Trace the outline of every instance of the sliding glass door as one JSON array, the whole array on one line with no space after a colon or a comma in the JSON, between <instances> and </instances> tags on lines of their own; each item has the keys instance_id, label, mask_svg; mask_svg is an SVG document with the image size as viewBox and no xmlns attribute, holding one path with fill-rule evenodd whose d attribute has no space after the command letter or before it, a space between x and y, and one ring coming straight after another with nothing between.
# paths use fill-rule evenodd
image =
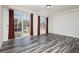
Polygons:
<instances>
[{"instance_id":1,"label":"sliding glass door","mask_svg":"<svg viewBox=\"0 0 79 59\"><path fill-rule=\"evenodd\" d=\"M15 26L14 24L15 33L15 37L21 37L22 35L22 21L18 19L15 19L14 22Z\"/></svg>"},{"instance_id":2,"label":"sliding glass door","mask_svg":"<svg viewBox=\"0 0 79 59\"><path fill-rule=\"evenodd\" d=\"M30 35L30 16L26 16L25 15L26 19L23 19L23 36L27 36Z\"/></svg>"},{"instance_id":3,"label":"sliding glass door","mask_svg":"<svg viewBox=\"0 0 79 59\"><path fill-rule=\"evenodd\" d=\"M46 17L42 16L40 18L40 34L46 34Z\"/></svg>"},{"instance_id":4,"label":"sliding glass door","mask_svg":"<svg viewBox=\"0 0 79 59\"><path fill-rule=\"evenodd\" d=\"M14 11L14 28L15 32L14 30L15 35L15 39L17 37L21 37L22 35L22 18L20 18L20 14L18 12Z\"/></svg>"},{"instance_id":5,"label":"sliding glass door","mask_svg":"<svg viewBox=\"0 0 79 59\"><path fill-rule=\"evenodd\" d=\"M23 37L29 35L30 35L30 16L28 14L28 16L25 14L21 12L15 11L14 12L14 24L15 34L15 38Z\"/></svg>"}]
</instances>

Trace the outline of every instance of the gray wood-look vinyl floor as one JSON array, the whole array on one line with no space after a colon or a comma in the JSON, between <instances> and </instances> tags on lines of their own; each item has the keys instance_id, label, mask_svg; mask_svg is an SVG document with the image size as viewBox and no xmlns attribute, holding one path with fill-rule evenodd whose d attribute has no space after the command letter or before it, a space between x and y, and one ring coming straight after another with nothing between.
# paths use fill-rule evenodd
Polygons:
<instances>
[{"instance_id":1,"label":"gray wood-look vinyl floor","mask_svg":"<svg viewBox=\"0 0 79 59\"><path fill-rule=\"evenodd\" d=\"M1 49L0 48L0 53L79 53L79 38L71 37L57 34L47 33L49 34L45 34L38 36L25 37L13 40L4 42Z\"/></svg>"}]
</instances>

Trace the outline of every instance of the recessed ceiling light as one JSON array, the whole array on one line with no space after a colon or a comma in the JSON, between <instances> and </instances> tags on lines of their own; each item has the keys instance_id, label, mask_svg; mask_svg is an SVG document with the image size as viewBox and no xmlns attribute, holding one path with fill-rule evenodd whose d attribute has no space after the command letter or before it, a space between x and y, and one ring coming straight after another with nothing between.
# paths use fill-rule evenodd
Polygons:
<instances>
[{"instance_id":1,"label":"recessed ceiling light","mask_svg":"<svg viewBox=\"0 0 79 59\"><path fill-rule=\"evenodd\" d=\"M51 7L51 5L45 5L45 6L43 7L47 9Z\"/></svg>"}]
</instances>

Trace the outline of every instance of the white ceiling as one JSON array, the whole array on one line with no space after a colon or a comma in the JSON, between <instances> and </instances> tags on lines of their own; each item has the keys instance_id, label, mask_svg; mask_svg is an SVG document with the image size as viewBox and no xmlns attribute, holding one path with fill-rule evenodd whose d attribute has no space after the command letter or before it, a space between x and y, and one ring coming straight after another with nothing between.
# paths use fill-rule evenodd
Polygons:
<instances>
[{"instance_id":1,"label":"white ceiling","mask_svg":"<svg viewBox=\"0 0 79 59\"><path fill-rule=\"evenodd\" d=\"M79 5L54 5L49 8L50 9L46 9L45 10L44 5L14 5L18 7L19 7L32 11L40 13L52 14L51 13L53 14L65 11L74 9L79 8Z\"/></svg>"}]
</instances>

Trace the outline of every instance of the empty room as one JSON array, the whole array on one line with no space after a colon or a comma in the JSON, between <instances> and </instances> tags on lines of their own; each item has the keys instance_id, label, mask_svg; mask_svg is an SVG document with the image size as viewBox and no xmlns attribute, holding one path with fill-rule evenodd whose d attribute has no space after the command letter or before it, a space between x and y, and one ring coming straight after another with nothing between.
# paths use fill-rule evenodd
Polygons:
<instances>
[{"instance_id":1,"label":"empty room","mask_svg":"<svg viewBox=\"0 0 79 59\"><path fill-rule=\"evenodd\" d=\"M79 53L79 5L0 5L0 53Z\"/></svg>"}]
</instances>

